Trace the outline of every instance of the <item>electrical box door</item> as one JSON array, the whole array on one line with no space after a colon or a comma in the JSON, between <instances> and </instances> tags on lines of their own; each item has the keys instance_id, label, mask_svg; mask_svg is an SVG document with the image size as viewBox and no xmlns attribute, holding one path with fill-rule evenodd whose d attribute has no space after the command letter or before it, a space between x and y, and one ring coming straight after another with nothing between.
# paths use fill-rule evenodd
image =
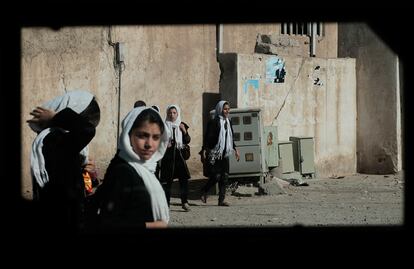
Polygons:
<instances>
[{"instance_id":1,"label":"electrical box door","mask_svg":"<svg viewBox=\"0 0 414 269\"><path fill-rule=\"evenodd\" d=\"M295 170L300 172L302 174L315 174L314 157L314 142L313 137L290 137L290 139L293 143L293 153Z\"/></svg>"},{"instance_id":2,"label":"electrical box door","mask_svg":"<svg viewBox=\"0 0 414 269\"><path fill-rule=\"evenodd\" d=\"M281 163L282 169L282 173L290 173L295 171L294 167L293 152L293 142L291 141L279 141L278 145L279 151L279 158L281 159L282 165Z\"/></svg>"},{"instance_id":3,"label":"electrical box door","mask_svg":"<svg viewBox=\"0 0 414 269\"><path fill-rule=\"evenodd\" d=\"M229 165L230 167L229 174L233 174L254 173L261 173L262 171L261 162L261 158L260 145L254 146L248 146L238 147L240 155L240 159L238 163L233 153L229 158L230 163Z\"/></svg>"}]
</instances>

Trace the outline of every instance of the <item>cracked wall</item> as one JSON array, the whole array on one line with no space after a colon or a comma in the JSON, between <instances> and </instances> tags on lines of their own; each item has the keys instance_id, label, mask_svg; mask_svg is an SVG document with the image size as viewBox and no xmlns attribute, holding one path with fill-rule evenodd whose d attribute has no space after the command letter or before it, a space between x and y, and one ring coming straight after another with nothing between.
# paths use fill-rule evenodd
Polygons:
<instances>
[{"instance_id":1,"label":"cracked wall","mask_svg":"<svg viewBox=\"0 0 414 269\"><path fill-rule=\"evenodd\" d=\"M356 173L356 96L355 59L335 59L288 57L260 54L238 54L230 53L220 55L221 68L224 75L220 83L220 91L224 99L231 101L231 106L240 108L251 107L258 107L262 109L263 120L264 126L278 125L278 140L289 140L289 136L314 136L315 150L315 165L317 176L324 177L335 175L348 175ZM284 83L275 83L267 78L267 62L275 62L273 58L283 58L286 74ZM315 83L315 78L319 78L318 83Z\"/></svg>"}]
</instances>

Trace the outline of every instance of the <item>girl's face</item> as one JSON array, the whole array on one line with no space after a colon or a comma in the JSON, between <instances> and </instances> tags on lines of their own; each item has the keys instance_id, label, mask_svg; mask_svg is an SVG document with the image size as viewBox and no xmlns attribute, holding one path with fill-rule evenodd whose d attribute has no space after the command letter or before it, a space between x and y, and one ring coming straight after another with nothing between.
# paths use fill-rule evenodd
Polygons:
<instances>
[{"instance_id":1,"label":"girl's face","mask_svg":"<svg viewBox=\"0 0 414 269\"><path fill-rule=\"evenodd\" d=\"M223 109L222 113L225 118L228 118L230 110L230 106L227 104L226 103L223 107Z\"/></svg>"},{"instance_id":2,"label":"girl's face","mask_svg":"<svg viewBox=\"0 0 414 269\"><path fill-rule=\"evenodd\" d=\"M145 121L140 127L132 129L130 135L130 139L132 147L135 153L139 156L141 160L149 160L152 156L158 149L161 139L161 133L159 125L156 123L150 123L149 121Z\"/></svg>"},{"instance_id":3,"label":"girl's face","mask_svg":"<svg viewBox=\"0 0 414 269\"><path fill-rule=\"evenodd\" d=\"M178 115L177 110L174 108L172 108L168 110L167 115L167 119L172 122L173 122L177 119Z\"/></svg>"}]
</instances>

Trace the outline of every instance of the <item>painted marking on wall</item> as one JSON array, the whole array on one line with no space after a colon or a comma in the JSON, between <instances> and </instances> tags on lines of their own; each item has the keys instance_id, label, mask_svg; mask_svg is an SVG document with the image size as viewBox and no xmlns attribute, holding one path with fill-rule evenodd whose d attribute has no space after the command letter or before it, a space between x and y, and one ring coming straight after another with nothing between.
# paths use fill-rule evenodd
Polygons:
<instances>
[{"instance_id":1,"label":"painted marking on wall","mask_svg":"<svg viewBox=\"0 0 414 269\"><path fill-rule=\"evenodd\" d=\"M254 90L258 90L259 86L259 80L255 80L252 79L248 80L244 83L243 88L243 92L246 93L247 93L248 89L249 89L249 85L253 87Z\"/></svg>"},{"instance_id":2,"label":"painted marking on wall","mask_svg":"<svg viewBox=\"0 0 414 269\"><path fill-rule=\"evenodd\" d=\"M283 59L276 56L271 56L266 62L266 82L269 83L283 83L285 78L286 72L285 67L285 63Z\"/></svg>"},{"instance_id":3,"label":"painted marking on wall","mask_svg":"<svg viewBox=\"0 0 414 269\"><path fill-rule=\"evenodd\" d=\"M322 86L323 84L322 80L320 79L321 73L320 75L321 68L318 64L314 69L311 76L310 76L313 82L313 85Z\"/></svg>"},{"instance_id":4,"label":"painted marking on wall","mask_svg":"<svg viewBox=\"0 0 414 269\"><path fill-rule=\"evenodd\" d=\"M253 79L248 79L250 80L245 80L243 84L243 93L241 97L241 107L257 106L259 101L259 80Z\"/></svg>"}]
</instances>

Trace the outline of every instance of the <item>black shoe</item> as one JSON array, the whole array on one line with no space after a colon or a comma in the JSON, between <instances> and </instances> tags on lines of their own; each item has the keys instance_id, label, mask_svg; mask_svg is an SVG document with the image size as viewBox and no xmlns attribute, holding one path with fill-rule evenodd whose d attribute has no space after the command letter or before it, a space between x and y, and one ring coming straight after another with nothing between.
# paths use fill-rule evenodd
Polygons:
<instances>
[{"instance_id":1,"label":"black shoe","mask_svg":"<svg viewBox=\"0 0 414 269\"><path fill-rule=\"evenodd\" d=\"M190 207L188 203L184 203L183 205L182 203L182 207L186 212L191 211Z\"/></svg>"},{"instance_id":2,"label":"black shoe","mask_svg":"<svg viewBox=\"0 0 414 269\"><path fill-rule=\"evenodd\" d=\"M207 194L206 193L202 193L200 198L203 203L206 203L207 201Z\"/></svg>"},{"instance_id":3,"label":"black shoe","mask_svg":"<svg viewBox=\"0 0 414 269\"><path fill-rule=\"evenodd\" d=\"M226 206L226 207L230 206L229 203L222 201L223 202L219 202L218 205L219 206Z\"/></svg>"}]
</instances>

